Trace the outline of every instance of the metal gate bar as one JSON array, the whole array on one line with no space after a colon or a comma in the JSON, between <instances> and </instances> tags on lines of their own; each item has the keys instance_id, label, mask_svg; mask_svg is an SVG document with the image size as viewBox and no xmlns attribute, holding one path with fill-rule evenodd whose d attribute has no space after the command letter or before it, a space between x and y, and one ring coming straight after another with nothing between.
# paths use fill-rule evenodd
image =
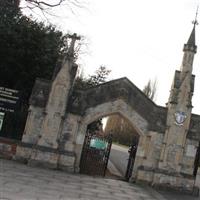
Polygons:
<instances>
[{"instance_id":1,"label":"metal gate bar","mask_svg":"<svg viewBox=\"0 0 200 200\"><path fill-rule=\"evenodd\" d=\"M91 133L87 133L84 141L82 152L80 163L80 173L86 174L93 175L105 176L106 171L109 157L112 143L112 137L113 136L109 135L105 137L92 135Z\"/></svg>"}]
</instances>

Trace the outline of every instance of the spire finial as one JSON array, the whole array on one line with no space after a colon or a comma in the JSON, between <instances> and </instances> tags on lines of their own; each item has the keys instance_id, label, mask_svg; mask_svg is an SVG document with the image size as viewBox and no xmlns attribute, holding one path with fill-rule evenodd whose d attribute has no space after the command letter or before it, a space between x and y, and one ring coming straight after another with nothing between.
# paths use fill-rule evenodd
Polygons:
<instances>
[{"instance_id":1,"label":"spire finial","mask_svg":"<svg viewBox=\"0 0 200 200\"><path fill-rule=\"evenodd\" d=\"M195 26L198 25L197 16L198 18L198 10L199 6L198 4L195 16L195 20L191 22L194 24L194 25L191 33L189 38L187 42L184 46L183 51L191 51L195 53L196 53L197 49L197 47L195 43Z\"/></svg>"},{"instance_id":2,"label":"spire finial","mask_svg":"<svg viewBox=\"0 0 200 200\"><path fill-rule=\"evenodd\" d=\"M195 16L195 20L191 22L195 25L193 26L198 25L198 23L197 19L199 6L198 4Z\"/></svg>"}]
</instances>

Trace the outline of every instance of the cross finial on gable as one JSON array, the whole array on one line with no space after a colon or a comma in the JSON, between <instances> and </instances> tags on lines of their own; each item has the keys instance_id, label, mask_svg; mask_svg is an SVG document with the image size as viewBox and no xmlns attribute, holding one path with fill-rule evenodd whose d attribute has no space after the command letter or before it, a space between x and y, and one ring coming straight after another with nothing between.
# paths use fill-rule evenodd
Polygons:
<instances>
[{"instance_id":1,"label":"cross finial on gable","mask_svg":"<svg viewBox=\"0 0 200 200\"><path fill-rule=\"evenodd\" d=\"M80 40L82 38L75 33L73 34L68 34L68 38L69 38L73 40L73 39L76 40Z\"/></svg>"},{"instance_id":2,"label":"cross finial on gable","mask_svg":"<svg viewBox=\"0 0 200 200\"><path fill-rule=\"evenodd\" d=\"M67 54L68 54L68 58L73 58L74 56L74 48L76 40L80 40L81 38L79 35L78 37L76 33L72 34L73 35L69 34L67 35L69 39L70 37L71 41Z\"/></svg>"}]
</instances>

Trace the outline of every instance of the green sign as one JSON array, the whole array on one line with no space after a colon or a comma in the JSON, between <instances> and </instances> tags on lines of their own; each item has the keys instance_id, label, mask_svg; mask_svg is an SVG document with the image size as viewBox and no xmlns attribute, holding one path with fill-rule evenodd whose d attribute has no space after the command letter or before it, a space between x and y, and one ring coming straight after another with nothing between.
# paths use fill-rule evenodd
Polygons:
<instances>
[{"instance_id":1,"label":"green sign","mask_svg":"<svg viewBox=\"0 0 200 200\"><path fill-rule=\"evenodd\" d=\"M92 147L98 149L102 149L102 150L107 148L107 142L105 142L105 141L98 138L93 138L95 139L91 139L90 143L90 147Z\"/></svg>"}]
</instances>

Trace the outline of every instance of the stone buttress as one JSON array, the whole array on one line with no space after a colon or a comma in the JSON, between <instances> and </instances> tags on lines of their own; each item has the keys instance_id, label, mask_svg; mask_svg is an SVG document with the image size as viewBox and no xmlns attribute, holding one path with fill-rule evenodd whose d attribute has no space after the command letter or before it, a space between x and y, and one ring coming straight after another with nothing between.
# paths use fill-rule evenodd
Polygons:
<instances>
[{"instance_id":1,"label":"stone buttress","mask_svg":"<svg viewBox=\"0 0 200 200\"><path fill-rule=\"evenodd\" d=\"M184 188L189 190L193 187L194 181L193 172L194 168L194 164L196 152L196 148L198 145L198 141L194 140L188 140L187 137L190 126L191 119L192 105L192 97L194 89L194 80L195 76L192 73L194 56L197 50L197 47L195 43L195 27L196 23L195 21L193 29L187 43L184 45L183 52L184 52L183 57L182 64L180 70L175 72L174 80L171 89L169 100L167 106L168 112L167 114L166 129L163 140L159 162L158 169L154 175L153 184L160 184L167 185L172 187L176 186L177 187Z\"/></svg>"},{"instance_id":2,"label":"stone buttress","mask_svg":"<svg viewBox=\"0 0 200 200\"><path fill-rule=\"evenodd\" d=\"M69 134L63 133L66 128L64 128L67 119L66 112L68 100L77 70L77 66L74 62L74 47L76 39L80 39L75 34L71 36L71 43L69 48L64 58L58 67L55 71L58 70L54 75L52 82L44 80L36 80L30 100L30 105L29 112L21 146L20 144L17 149L16 159L24 158L30 165L42 165L53 168L57 168L59 164L59 166L69 168L73 171L73 166L75 157L73 149L72 141L70 142ZM63 143L64 139L60 139L67 136L68 143L68 147Z\"/></svg>"}]
</instances>

